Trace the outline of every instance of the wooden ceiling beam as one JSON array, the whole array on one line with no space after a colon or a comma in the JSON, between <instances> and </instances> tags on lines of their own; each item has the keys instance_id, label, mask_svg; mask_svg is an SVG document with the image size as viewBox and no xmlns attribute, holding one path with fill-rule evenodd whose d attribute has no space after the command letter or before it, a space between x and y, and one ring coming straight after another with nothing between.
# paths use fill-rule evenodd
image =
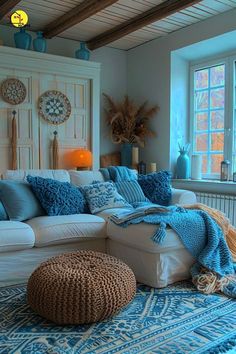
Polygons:
<instances>
[{"instance_id":1,"label":"wooden ceiling beam","mask_svg":"<svg viewBox=\"0 0 236 354\"><path fill-rule=\"evenodd\" d=\"M162 19L170 15L186 8L200 2L202 0L167 0L137 16L118 25L112 29L104 32L88 41L87 45L89 49L93 50L106 45L119 39L150 24Z\"/></svg>"},{"instance_id":2,"label":"wooden ceiling beam","mask_svg":"<svg viewBox=\"0 0 236 354\"><path fill-rule=\"evenodd\" d=\"M0 20L3 19L15 6L22 0L1 0L0 3Z\"/></svg>"},{"instance_id":3,"label":"wooden ceiling beam","mask_svg":"<svg viewBox=\"0 0 236 354\"><path fill-rule=\"evenodd\" d=\"M117 2L119 0L85 0L77 6L48 25L44 30L44 38L52 38L68 29L73 26L81 22L111 5Z\"/></svg>"}]
</instances>

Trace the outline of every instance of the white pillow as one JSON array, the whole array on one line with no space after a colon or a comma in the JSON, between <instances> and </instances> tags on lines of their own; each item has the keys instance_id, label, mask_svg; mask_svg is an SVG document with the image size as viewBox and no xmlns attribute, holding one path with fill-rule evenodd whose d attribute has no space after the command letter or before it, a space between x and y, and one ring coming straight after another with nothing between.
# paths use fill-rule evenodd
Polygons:
<instances>
[{"instance_id":1,"label":"white pillow","mask_svg":"<svg viewBox=\"0 0 236 354\"><path fill-rule=\"evenodd\" d=\"M101 183L96 183L89 185L83 187L85 194L86 199L89 205L90 210L92 214L94 214L106 209L128 207L133 208L117 191L115 185L111 182L103 182Z\"/></svg>"}]
</instances>

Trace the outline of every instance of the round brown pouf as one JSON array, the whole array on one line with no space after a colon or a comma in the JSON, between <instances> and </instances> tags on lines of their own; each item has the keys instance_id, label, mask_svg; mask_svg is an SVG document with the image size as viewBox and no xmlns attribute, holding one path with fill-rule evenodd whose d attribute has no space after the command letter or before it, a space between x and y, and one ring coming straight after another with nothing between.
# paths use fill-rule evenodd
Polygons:
<instances>
[{"instance_id":1,"label":"round brown pouf","mask_svg":"<svg viewBox=\"0 0 236 354\"><path fill-rule=\"evenodd\" d=\"M27 291L27 295L28 303L33 310L43 317L61 325L90 323L100 321L115 314L132 300L136 291L136 282L135 277L132 271L126 264L114 257L99 252L87 251L80 251L72 253L67 253L50 259L39 266L32 274L28 282Z\"/></svg>"}]
</instances>

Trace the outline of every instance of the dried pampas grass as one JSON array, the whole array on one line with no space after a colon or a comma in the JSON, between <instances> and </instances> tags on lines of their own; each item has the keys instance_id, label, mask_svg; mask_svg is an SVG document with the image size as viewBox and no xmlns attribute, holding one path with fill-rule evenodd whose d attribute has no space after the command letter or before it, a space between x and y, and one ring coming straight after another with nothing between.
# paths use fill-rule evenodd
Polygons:
<instances>
[{"instance_id":1,"label":"dried pampas grass","mask_svg":"<svg viewBox=\"0 0 236 354\"><path fill-rule=\"evenodd\" d=\"M128 96L125 96L123 102L119 103L115 103L111 97L106 94L102 94L105 96L107 103L107 107L105 110L107 122L111 129L111 138L113 143L128 143L137 144L143 147L145 143L145 138L155 136L155 134L152 130L148 128L148 123L150 118L152 118L158 111L160 107L156 106L148 108L148 101L144 102L141 106L137 106L130 100Z\"/></svg>"}]
</instances>

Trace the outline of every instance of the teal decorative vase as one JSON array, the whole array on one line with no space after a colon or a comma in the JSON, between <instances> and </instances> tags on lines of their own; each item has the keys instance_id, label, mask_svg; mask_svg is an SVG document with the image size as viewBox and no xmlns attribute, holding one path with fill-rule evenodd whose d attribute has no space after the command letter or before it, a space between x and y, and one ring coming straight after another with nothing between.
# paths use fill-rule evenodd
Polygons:
<instances>
[{"instance_id":1,"label":"teal decorative vase","mask_svg":"<svg viewBox=\"0 0 236 354\"><path fill-rule=\"evenodd\" d=\"M40 52L46 52L46 41L44 37L43 36L43 32L39 32L41 31L37 32L37 39L36 37L33 41L33 47L35 51Z\"/></svg>"},{"instance_id":2,"label":"teal decorative vase","mask_svg":"<svg viewBox=\"0 0 236 354\"><path fill-rule=\"evenodd\" d=\"M87 49L86 44L85 42L81 42L80 45L80 49L78 49L75 53L76 58L78 59L85 60L89 60L90 56L90 51Z\"/></svg>"},{"instance_id":3,"label":"teal decorative vase","mask_svg":"<svg viewBox=\"0 0 236 354\"><path fill-rule=\"evenodd\" d=\"M177 178L180 179L189 179L190 177L190 160L188 154L188 152L184 150L179 150L180 154L177 160Z\"/></svg>"},{"instance_id":4,"label":"teal decorative vase","mask_svg":"<svg viewBox=\"0 0 236 354\"><path fill-rule=\"evenodd\" d=\"M132 144L128 143L123 143L121 147L121 164L122 166L131 167L132 163Z\"/></svg>"},{"instance_id":5,"label":"teal decorative vase","mask_svg":"<svg viewBox=\"0 0 236 354\"><path fill-rule=\"evenodd\" d=\"M14 39L16 48L25 49L25 50L29 50L31 46L31 43L32 39L30 34L26 33L25 29L24 28L20 28L20 31L15 33L14 35Z\"/></svg>"}]
</instances>

